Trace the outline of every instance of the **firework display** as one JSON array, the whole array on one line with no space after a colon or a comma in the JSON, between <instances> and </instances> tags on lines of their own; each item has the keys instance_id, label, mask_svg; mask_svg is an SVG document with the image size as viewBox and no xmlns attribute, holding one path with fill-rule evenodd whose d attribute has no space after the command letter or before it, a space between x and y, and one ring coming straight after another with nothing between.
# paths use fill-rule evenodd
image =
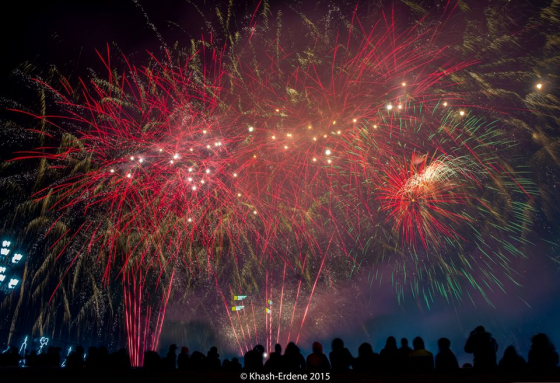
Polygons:
<instances>
[{"instance_id":1,"label":"firework display","mask_svg":"<svg viewBox=\"0 0 560 383\"><path fill-rule=\"evenodd\" d=\"M518 283L517 261L523 260L540 190L519 165L518 142L508 130L514 117L486 105L474 105L475 93L459 80L481 60L454 58L452 48L442 43L441 34L457 5L449 3L435 23L426 14L412 26L401 26L397 17L379 9L376 17L364 16L359 4L337 19L311 21L304 12L294 11L299 22L284 34L281 19L272 19L269 3L256 3L240 30L209 34L186 50L164 47L161 54L151 54L147 63L139 64L109 49L97 54L107 71L79 81L33 79L51 105L40 113L15 110L38 119L40 127L32 131L41 144L18 152L14 161L39 163L32 196L19 207L37 214L25 230L40 232L47 256L32 278L34 283L56 267L58 282L45 305L63 299L65 321L70 319L74 304L80 306L78 317L115 310L123 322L133 365L142 365L143 351L157 348L169 300L204 290L209 311L217 314L231 344L242 354L259 342L271 350L275 342L298 341L317 290L326 290L361 273L372 273L380 284L390 284L398 302L412 297L428 307L437 299L456 303L479 295L491 305L489 293ZM92 297L69 302L77 289ZM41 321L41 331L50 324Z\"/></svg>"}]
</instances>

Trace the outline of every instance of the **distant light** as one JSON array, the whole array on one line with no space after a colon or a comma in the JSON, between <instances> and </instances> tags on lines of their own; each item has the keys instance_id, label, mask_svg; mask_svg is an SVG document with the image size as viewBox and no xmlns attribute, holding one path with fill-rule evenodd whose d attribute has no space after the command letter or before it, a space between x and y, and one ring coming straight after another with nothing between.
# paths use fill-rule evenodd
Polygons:
<instances>
[{"instance_id":1,"label":"distant light","mask_svg":"<svg viewBox=\"0 0 560 383\"><path fill-rule=\"evenodd\" d=\"M170 160L170 164L174 164L174 161L172 160Z\"/></svg>"},{"instance_id":2,"label":"distant light","mask_svg":"<svg viewBox=\"0 0 560 383\"><path fill-rule=\"evenodd\" d=\"M540 90L541 88L542 90L542 85L543 87L542 83L538 83L536 86L536 88Z\"/></svg>"},{"instance_id":3,"label":"distant light","mask_svg":"<svg viewBox=\"0 0 560 383\"><path fill-rule=\"evenodd\" d=\"M465 112L463 111L461 111L459 112L460 116L464 116L465 114Z\"/></svg>"},{"instance_id":4,"label":"distant light","mask_svg":"<svg viewBox=\"0 0 560 383\"><path fill-rule=\"evenodd\" d=\"M316 141L317 139L317 137L313 137L313 140Z\"/></svg>"},{"instance_id":5,"label":"distant light","mask_svg":"<svg viewBox=\"0 0 560 383\"><path fill-rule=\"evenodd\" d=\"M308 129L312 129L312 125L310 125L309 124Z\"/></svg>"},{"instance_id":6,"label":"distant light","mask_svg":"<svg viewBox=\"0 0 560 383\"><path fill-rule=\"evenodd\" d=\"M399 104L398 107L398 109L402 109L402 104Z\"/></svg>"},{"instance_id":7,"label":"distant light","mask_svg":"<svg viewBox=\"0 0 560 383\"><path fill-rule=\"evenodd\" d=\"M6 267L0 267L0 273L5 273L6 271Z\"/></svg>"},{"instance_id":8,"label":"distant light","mask_svg":"<svg viewBox=\"0 0 560 383\"><path fill-rule=\"evenodd\" d=\"M443 106L447 106L448 104L449 103L445 102L444 101Z\"/></svg>"},{"instance_id":9,"label":"distant light","mask_svg":"<svg viewBox=\"0 0 560 383\"><path fill-rule=\"evenodd\" d=\"M288 149L288 146L286 145L285 144L284 149Z\"/></svg>"},{"instance_id":10,"label":"distant light","mask_svg":"<svg viewBox=\"0 0 560 383\"><path fill-rule=\"evenodd\" d=\"M326 134L322 137L327 138L327 135Z\"/></svg>"},{"instance_id":11,"label":"distant light","mask_svg":"<svg viewBox=\"0 0 560 383\"><path fill-rule=\"evenodd\" d=\"M164 150L160 148L159 151L160 152L162 152Z\"/></svg>"},{"instance_id":12,"label":"distant light","mask_svg":"<svg viewBox=\"0 0 560 383\"><path fill-rule=\"evenodd\" d=\"M239 193L236 195L239 197L241 197L241 194Z\"/></svg>"},{"instance_id":13,"label":"distant light","mask_svg":"<svg viewBox=\"0 0 560 383\"><path fill-rule=\"evenodd\" d=\"M128 173L127 176L127 178L131 178L132 177L131 173Z\"/></svg>"},{"instance_id":14,"label":"distant light","mask_svg":"<svg viewBox=\"0 0 560 383\"><path fill-rule=\"evenodd\" d=\"M277 138L273 135L271 138L272 138L273 140Z\"/></svg>"},{"instance_id":15,"label":"distant light","mask_svg":"<svg viewBox=\"0 0 560 383\"><path fill-rule=\"evenodd\" d=\"M257 158L257 155L255 154L254 153L253 158Z\"/></svg>"},{"instance_id":16,"label":"distant light","mask_svg":"<svg viewBox=\"0 0 560 383\"><path fill-rule=\"evenodd\" d=\"M254 128L251 126L248 128L249 132L253 132Z\"/></svg>"},{"instance_id":17,"label":"distant light","mask_svg":"<svg viewBox=\"0 0 560 383\"><path fill-rule=\"evenodd\" d=\"M276 110L275 108L276 113L280 112L281 111L277 108Z\"/></svg>"},{"instance_id":18,"label":"distant light","mask_svg":"<svg viewBox=\"0 0 560 383\"><path fill-rule=\"evenodd\" d=\"M314 157L312 160L315 162L317 161L317 158Z\"/></svg>"},{"instance_id":19,"label":"distant light","mask_svg":"<svg viewBox=\"0 0 560 383\"><path fill-rule=\"evenodd\" d=\"M233 173L233 177L237 177L238 176L237 173Z\"/></svg>"},{"instance_id":20,"label":"distant light","mask_svg":"<svg viewBox=\"0 0 560 383\"><path fill-rule=\"evenodd\" d=\"M5 280L6 276L5 275L1 275L0 273L0 282L3 282Z\"/></svg>"},{"instance_id":21,"label":"distant light","mask_svg":"<svg viewBox=\"0 0 560 383\"><path fill-rule=\"evenodd\" d=\"M203 134L206 134L208 132L205 130L203 130Z\"/></svg>"},{"instance_id":22,"label":"distant light","mask_svg":"<svg viewBox=\"0 0 560 383\"><path fill-rule=\"evenodd\" d=\"M194 181L193 180L192 177L189 177L188 180L190 182Z\"/></svg>"},{"instance_id":23,"label":"distant light","mask_svg":"<svg viewBox=\"0 0 560 383\"><path fill-rule=\"evenodd\" d=\"M10 279L10 281L8 285L8 288L13 289L19 282L19 280L15 278L11 278L13 279Z\"/></svg>"},{"instance_id":24,"label":"distant light","mask_svg":"<svg viewBox=\"0 0 560 383\"><path fill-rule=\"evenodd\" d=\"M193 150L193 148L188 149L192 152Z\"/></svg>"},{"instance_id":25,"label":"distant light","mask_svg":"<svg viewBox=\"0 0 560 383\"><path fill-rule=\"evenodd\" d=\"M352 123L356 123L357 121L357 120L355 117L352 121L354 122Z\"/></svg>"},{"instance_id":26,"label":"distant light","mask_svg":"<svg viewBox=\"0 0 560 383\"><path fill-rule=\"evenodd\" d=\"M257 212L256 209L255 211L254 209L253 214L255 214L256 216Z\"/></svg>"},{"instance_id":27,"label":"distant light","mask_svg":"<svg viewBox=\"0 0 560 383\"><path fill-rule=\"evenodd\" d=\"M114 169L110 169L110 172L113 173L116 171Z\"/></svg>"},{"instance_id":28,"label":"distant light","mask_svg":"<svg viewBox=\"0 0 560 383\"><path fill-rule=\"evenodd\" d=\"M328 150L325 150L325 154L327 155L331 155L331 153L332 153L330 149L326 149Z\"/></svg>"},{"instance_id":29,"label":"distant light","mask_svg":"<svg viewBox=\"0 0 560 383\"><path fill-rule=\"evenodd\" d=\"M132 157L131 155L130 160L133 161L134 159L133 155Z\"/></svg>"},{"instance_id":30,"label":"distant light","mask_svg":"<svg viewBox=\"0 0 560 383\"><path fill-rule=\"evenodd\" d=\"M390 104L388 104L387 107L388 110L390 110L394 107Z\"/></svg>"},{"instance_id":31,"label":"distant light","mask_svg":"<svg viewBox=\"0 0 560 383\"><path fill-rule=\"evenodd\" d=\"M404 81L402 84L403 87L407 85L406 84Z\"/></svg>"},{"instance_id":32,"label":"distant light","mask_svg":"<svg viewBox=\"0 0 560 383\"><path fill-rule=\"evenodd\" d=\"M203 180L201 180L201 184L205 184L205 181Z\"/></svg>"},{"instance_id":33,"label":"distant light","mask_svg":"<svg viewBox=\"0 0 560 383\"><path fill-rule=\"evenodd\" d=\"M329 163L333 162L329 159L328 161L327 159L327 163L331 164Z\"/></svg>"},{"instance_id":34,"label":"distant light","mask_svg":"<svg viewBox=\"0 0 560 383\"><path fill-rule=\"evenodd\" d=\"M144 159L143 161L143 158L140 158L139 161L141 163L143 163Z\"/></svg>"},{"instance_id":35,"label":"distant light","mask_svg":"<svg viewBox=\"0 0 560 383\"><path fill-rule=\"evenodd\" d=\"M209 149L212 147L209 145L205 146Z\"/></svg>"},{"instance_id":36,"label":"distant light","mask_svg":"<svg viewBox=\"0 0 560 383\"><path fill-rule=\"evenodd\" d=\"M18 253L16 253L12 258L12 263L17 264L23 257L23 255Z\"/></svg>"},{"instance_id":37,"label":"distant light","mask_svg":"<svg viewBox=\"0 0 560 383\"><path fill-rule=\"evenodd\" d=\"M336 125L336 121L332 121L334 122L331 124Z\"/></svg>"},{"instance_id":38,"label":"distant light","mask_svg":"<svg viewBox=\"0 0 560 383\"><path fill-rule=\"evenodd\" d=\"M192 218L188 218L188 222L192 222Z\"/></svg>"},{"instance_id":39,"label":"distant light","mask_svg":"<svg viewBox=\"0 0 560 383\"><path fill-rule=\"evenodd\" d=\"M198 187L194 186L192 188L193 191L197 190L197 188Z\"/></svg>"},{"instance_id":40,"label":"distant light","mask_svg":"<svg viewBox=\"0 0 560 383\"><path fill-rule=\"evenodd\" d=\"M210 169L206 169L205 173L206 171L206 174L208 174L210 173Z\"/></svg>"},{"instance_id":41,"label":"distant light","mask_svg":"<svg viewBox=\"0 0 560 383\"><path fill-rule=\"evenodd\" d=\"M379 127L377 125L373 125L373 128L376 129Z\"/></svg>"},{"instance_id":42,"label":"distant light","mask_svg":"<svg viewBox=\"0 0 560 383\"><path fill-rule=\"evenodd\" d=\"M337 134L340 135L341 133L340 129L338 132L337 130Z\"/></svg>"},{"instance_id":43,"label":"distant light","mask_svg":"<svg viewBox=\"0 0 560 383\"><path fill-rule=\"evenodd\" d=\"M9 247L11 244L11 242L9 241L3 241L2 244L3 247Z\"/></svg>"},{"instance_id":44,"label":"distant light","mask_svg":"<svg viewBox=\"0 0 560 383\"><path fill-rule=\"evenodd\" d=\"M10 250L6 248L2 248L1 250L0 248L0 255L7 256L9 254Z\"/></svg>"},{"instance_id":45,"label":"distant light","mask_svg":"<svg viewBox=\"0 0 560 383\"><path fill-rule=\"evenodd\" d=\"M194 170L191 168L189 168L188 171L191 172Z\"/></svg>"},{"instance_id":46,"label":"distant light","mask_svg":"<svg viewBox=\"0 0 560 383\"><path fill-rule=\"evenodd\" d=\"M263 358L266 358L268 355L265 351L263 354Z\"/></svg>"},{"instance_id":47,"label":"distant light","mask_svg":"<svg viewBox=\"0 0 560 383\"><path fill-rule=\"evenodd\" d=\"M173 157L173 159L178 159L179 157L178 153L177 155L176 153Z\"/></svg>"}]
</instances>

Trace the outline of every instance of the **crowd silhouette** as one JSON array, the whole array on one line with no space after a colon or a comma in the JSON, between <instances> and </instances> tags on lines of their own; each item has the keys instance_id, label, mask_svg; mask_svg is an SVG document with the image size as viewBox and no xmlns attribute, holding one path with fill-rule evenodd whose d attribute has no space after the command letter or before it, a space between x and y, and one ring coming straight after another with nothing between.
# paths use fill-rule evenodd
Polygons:
<instances>
[{"instance_id":1,"label":"crowd silhouette","mask_svg":"<svg viewBox=\"0 0 560 383\"><path fill-rule=\"evenodd\" d=\"M244 367L238 358L226 359L222 361L216 347L211 347L206 355L198 351L190 352L189 348L182 346L178 355L178 346L173 343L163 357L154 351L147 351L144 356L144 369L151 371L168 371L172 370L193 371L207 371L275 373L283 372L288 373L319 372L375 374L399 374L403 373L420 374L457 374L461 371L488 374L558 374L559 356L547 334L537 333L532 339L527 361L517 353L515 347L511 345L506 348L499 362L497 358L498 344L489 332L482 326L478 326L470 334L464 345L464 351L473 356L473 363L467 363L460 367L449 339L441 337L437 342L438 350L436 355L426 349L424 340L420 337L413 338L411 349L407 338L402 338L398 348L396 338L392 336L388 337L383 348L377 354L369 343L364 343L359 346L357 356L353 356L340 337L332 341L330 352L327 356L321 343L315 341L312 345L312 351L306 358L295 343L290 342L282 354L282 347L279 343L274 346L274 351L267 356L263 345L257 345L243 356ZM46 367L57 368L61 367L71 370L126 370L131 368L130 360L126 349L122 348L110 354L106 347L90 347L86 353L79 345L66 356L61 356L61 348L49 347L45 350L31 350L20 356L18 348L10 347L0 355L0 367Z\"/></svg>"}]
</instances>

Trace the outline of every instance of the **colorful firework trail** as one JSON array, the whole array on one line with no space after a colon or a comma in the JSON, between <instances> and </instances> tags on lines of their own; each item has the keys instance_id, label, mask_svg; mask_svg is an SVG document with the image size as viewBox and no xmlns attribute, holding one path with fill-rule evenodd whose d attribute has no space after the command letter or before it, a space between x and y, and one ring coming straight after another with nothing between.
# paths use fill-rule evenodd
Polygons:
<instances>
[{"instance_id":1,"label":"colorful firework trail","mask_svg":"<svg viewBox=\"0 0 560 383\"><path fill-rule=\"evenodd\" d=\"M190 53L166 52L163 60L153 56L149 65L140 68L126 61L121 69L114 69L109 52L100 56L107 69L106 77L82 82L76 89L65 79L58 85L42 85L52 93L62 112L56 116L35 116L53 125L42 133L57 145L20 154L19 160L35 158L56 171L58 178L34 196L52 216L54 233L58 223L78 218L79 224L61 233L51 249L69 262L68 272L84 255L96 259L103 269L103 282L122 281L129 349L135 364L141 364L142 349L156 347L177 268L185 268L184 278L205 278L214 282L241 352L265 334L268 349L274 339L298 339L317 286L348 277L361 267L379 274L387 265L399 300L409 291L429 304L437 293L449 301L503 287L503 278L515 280L512 258L524 256L520 250L531 209L532 186L509 165L514 145L500 129L500 121L484 122L484 110L468 104L450 77L474 63L452 61L438 41L440 27L399 29L393 17L383 13L376 23L364 25L356 9L344 27L322 31L302 16L303 26L291 28L307 38L294 40L273 34L256 10L246 32L228 36L229 44L216 44L213 36L196 44ZM263 302L279 301L259 322L247 311L230 313L230 295L266 290ZM286 273L295 275L295 282L286 285ZM450 5L442 20L446 21L454 7Z\"/></svg>"}]
</instances>

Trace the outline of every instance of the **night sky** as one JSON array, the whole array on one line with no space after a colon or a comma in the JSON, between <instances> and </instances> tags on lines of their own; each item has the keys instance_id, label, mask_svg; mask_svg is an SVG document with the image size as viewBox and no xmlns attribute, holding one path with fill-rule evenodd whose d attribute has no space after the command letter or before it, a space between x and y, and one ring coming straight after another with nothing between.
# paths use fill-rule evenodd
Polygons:
<instances>
[{"instance_id":1,"label":"night sky","mask_svg":"<svg viewBox=\"0 0 560 383\"><path fill-rule=\"evenodd\" d=\"M495 337L499 345L499 358L508 345L513 344L522 355L526 356L530 346L530 336L540 332L547 333L556 346L560 348L560 267L554 260L560 256L560 242L557 201L559 196L560 170L553 159L535 161L535 155L541 148L539 141L520 135L519 156L526 159L530 178L545 197L537 196L529 243L523 250L527 258L511 260L519 285L504 279L504 291L497 289L487 294L491 305L479 296L449 302L437 296L428 308L424 302L406 294L400 303L391 285L371 281L368 272L363 271L350 278L339 278L328 288L319 289L314 296L300 342L304 354L308 353L314 340L320 340L328 353L332 338L340 336L354 355L361 342L368 341L378 353L389 336L413 338L422 335L429 351L437 352L437 340L441 337L448 337L461 365L472 360L462 350L469 332L479 325L484 325ZM180 0L156 1L99 0L83 1L34 1L24 0L10 4L10 11L0 13L1 58L0 63L0 125L11 119L25 125L29 120L5 109L27 104L32 110L37 103L27 80L16 68L28 61L44 72L52 65L76 84L78 78L88 78L91 72L104 71L95 49L105 52L107 43L115 53L117 47L135 64L141 66L148 58L147 52L161 53L161 40L148 23L153 23L165 42L171 46L176 41L188 47L190 38L200 39L207 29L190 4ZM223 340L217 323L210 318L222 309L219 299L200 291L188 301L174 296L169 302L160 341L161 354L172 342L205 352L216 342L223 357L239 353L229 340ZM513 20L511 34L516 33L549 2L515 0L517 7L504 4L504 12ZM483 1L467 1L471 10L444 27L450 44L460 44L467 20L483 20L480 12L490 3ZM49 304L43 301L35 306L18 308L27 313L18 324L11 342L17 344L29 332L40 306ZM547 73L541 73L551 94L551 103L556 105L549 120L553 127L558 118L558 68L551 64ZM112 335L97 333L89 337L86 330L65 338L59 333L55 337L61 345L75 344L77 338L85 347L102 339L107 343ZM0 160L10 160L28 141L8 138L3 131ZM536 31L533 37L525 39L534 58L541 53L534 48L544 45L538 24L531 27ZM517 85L513 92L522 95L529 93L536 83L536 77L527 76L524 87ZM399 20L399 11L404 3L394 3L395 19L405 26L416 16L408 11ZM317 8L304 1L295 3L307 14L311 15L328 2L318 2ZM235 17L238 23L246 22L249 6L239 5ZM10 324L10 318L0 322L0 341L5 344ZM11 198L3 193L2 214L12 214L13 205L7 202ZM510 106L507 95L504 100L496 97L496 106L517 114ZM8 297L1 308L12 314L17 300ZM556 123L556 132L547 132L551 140L558 140L560 129ZM560 153L558 145L550 145L550 158ZM10 223L6 222L0 228L3 234L10 233ZM110 345L114 347L124 339L120 333ZM509 73L517 70L515 62L509 64ZM442 6L438 5L429 10L437 14ZM391 3L379 1L386 9L391 9ZM287 11L285 25L290 26L290 15ZM208 11L209 23L217 22ZM535 124L535 120L528 117L527 124ZM428 8L429 1L418 2ZM277 9L277 3L272 2L272 10ZM40 257L41 251L35 251L34 256Z\"/></svg>"}]
</instances>

